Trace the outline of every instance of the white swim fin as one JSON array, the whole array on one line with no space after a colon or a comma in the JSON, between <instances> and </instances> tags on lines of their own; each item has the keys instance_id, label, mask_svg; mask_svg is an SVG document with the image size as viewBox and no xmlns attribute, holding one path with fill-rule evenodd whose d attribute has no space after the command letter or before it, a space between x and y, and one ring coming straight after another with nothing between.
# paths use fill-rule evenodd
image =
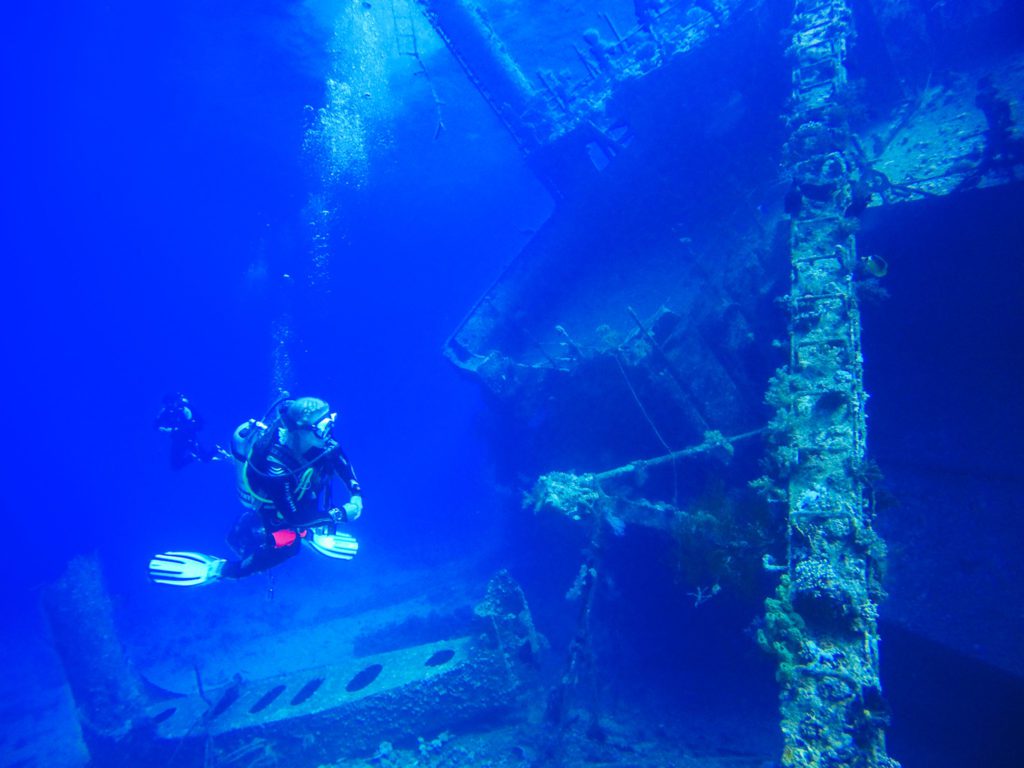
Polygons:
<instances>
[{"instance_id":1,"label":"white swim fin","mask_svg":"<svg viewBox=\"0 0 1024 768\"><path fill-rule=\"evenodd\" d=\"M174 586L199 586L219 581L226 560L199 553L174 551L155 555L149 564L149 577L156 583Z\"/></svg>"}]
</instances>

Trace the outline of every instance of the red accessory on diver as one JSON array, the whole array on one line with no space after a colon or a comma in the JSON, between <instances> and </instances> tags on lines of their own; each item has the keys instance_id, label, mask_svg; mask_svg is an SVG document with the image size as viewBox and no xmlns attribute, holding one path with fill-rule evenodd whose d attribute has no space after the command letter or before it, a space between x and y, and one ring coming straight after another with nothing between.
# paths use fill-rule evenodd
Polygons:
<instances>
[{"instance_id":1,"label":"red accessory on diver","mask_svg":"<svg viewBox=\"0 0 1024 768\"><path fill-rule=\"evenodd\" d=\"M281 548L293 545L299 537L304 538L306 535L306 530L297 531L289 529L284 529L276 531L271 534L273 539L275 548Z\"/></svg>"}]
</instances>

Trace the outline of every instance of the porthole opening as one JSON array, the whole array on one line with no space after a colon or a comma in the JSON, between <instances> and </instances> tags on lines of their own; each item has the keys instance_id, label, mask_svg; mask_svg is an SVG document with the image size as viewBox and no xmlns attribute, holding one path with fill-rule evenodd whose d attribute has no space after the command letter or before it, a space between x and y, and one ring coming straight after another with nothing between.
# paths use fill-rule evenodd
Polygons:
<instances>
[{"instance_id":1,"label":"porthole opening","mask_svg":"<svg viewBox=\"0 0 1024 768\"><path fill-rule=\"evenodd\" d=\"M346 691L353 692L364 689L376 680L383 668L382 664L374 664L365 668L356 674L349 682L346 686Z\"/></svg>"},{"instance_id":2,"label":"porthole opening","mask_svg":"<svg viewBox=\"0 0 1024 768\"><path fill-rule=\"evenodd\" d=\"M310 699L324 682L324 678L320 677L312 679L305 684L292 699L290 704L294 706L302 704Z\"/></svg>"},{"instance_id":3,"label":"porthole opening","mask_svg":"<svg viewBox=\"0 0 1024 768\"><path fill-rule=\"evenodd\" d=\"M455 654L454 650L448 649L444 649L434 652L425 663L426 666L431 667L441 666L451 661Z\"/></svg>"},{"instance_id":4,"label":"porthole opening","mask_svg":"<svg viewBox=\"0 0 1024 768\"><path fill-rule=\"evenodd\" d=\"M275 701L285 689L286 685L278 685L268 691L250 708L249 712L254 714L262 711Z\"/></svg>"}]
</instances>

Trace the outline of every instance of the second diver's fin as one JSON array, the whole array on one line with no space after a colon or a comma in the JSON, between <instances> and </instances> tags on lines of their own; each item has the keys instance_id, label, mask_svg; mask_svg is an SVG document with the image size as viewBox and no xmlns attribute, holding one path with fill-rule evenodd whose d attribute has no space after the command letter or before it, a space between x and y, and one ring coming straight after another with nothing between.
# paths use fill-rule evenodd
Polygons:
<instances>
[{"instance_id":1,"label":"second diver's fin","mask_svg":"<svg viewBox=\"0 0 1024 768\"><path fill-rule=\"evenodd\" d=\"M149 575L151 580L156 583L174 586L199 586L215 582L221 578L225 560L200 553L173 551L155 555L149 564Z\"/></svg>"},{"instance_id":2,"label":"second diver's fin","mask_svg":"<svg viewBox=\"0 0 1024 768\"><path fill-rule=\"evenodd\" d=\"M358 551L359 545L356 538L346 533L323 534L312 532L304 540L308 545L321 554L335 559L350 560L354 558Z\"/></svg>"}]
</instances>

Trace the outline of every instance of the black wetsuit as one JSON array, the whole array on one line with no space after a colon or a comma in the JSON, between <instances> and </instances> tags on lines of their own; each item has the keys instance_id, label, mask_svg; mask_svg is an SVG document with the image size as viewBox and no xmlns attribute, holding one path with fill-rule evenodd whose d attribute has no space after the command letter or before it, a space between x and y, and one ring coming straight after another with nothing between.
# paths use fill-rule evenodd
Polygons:
<instances>
[{"instance_id":1,"label":"black wetsuit","mask_svg":"<svg viewBox=\"0 0 1024 768\"><path fill-rule=\"evenodd\" d=\"M172 469L179 470L195 461L206 462L213 461L220 457L221 449L216 445L206 445L199 442L198 434L203 425L201 418L180 401L167 403L154 422L154 428L160 431L169 433L171 440L170 464Z\"/></svg>"},{"instance_id":2,"label":"black wetsuit","mask_svg":"<svg viewBox=\"0 0 1024 768\"><path fill-rule=\"evenodd\" d=\"M248 483L254 495L261 504L259 509L246 512L239 520L228 541L241 557L241 561L228 561L223 574L230 579L269 569L298 553L301 538L306 535L305 528L335 523L328 511L331 507L330 490L333 475L340 478L351 495L361 495L361 490L352 467L337 441L328 439L322 447L312 448L300 459L277 439L276 430L270 430L254 447L245 470Z\"/></svg>"}]
</instances>

